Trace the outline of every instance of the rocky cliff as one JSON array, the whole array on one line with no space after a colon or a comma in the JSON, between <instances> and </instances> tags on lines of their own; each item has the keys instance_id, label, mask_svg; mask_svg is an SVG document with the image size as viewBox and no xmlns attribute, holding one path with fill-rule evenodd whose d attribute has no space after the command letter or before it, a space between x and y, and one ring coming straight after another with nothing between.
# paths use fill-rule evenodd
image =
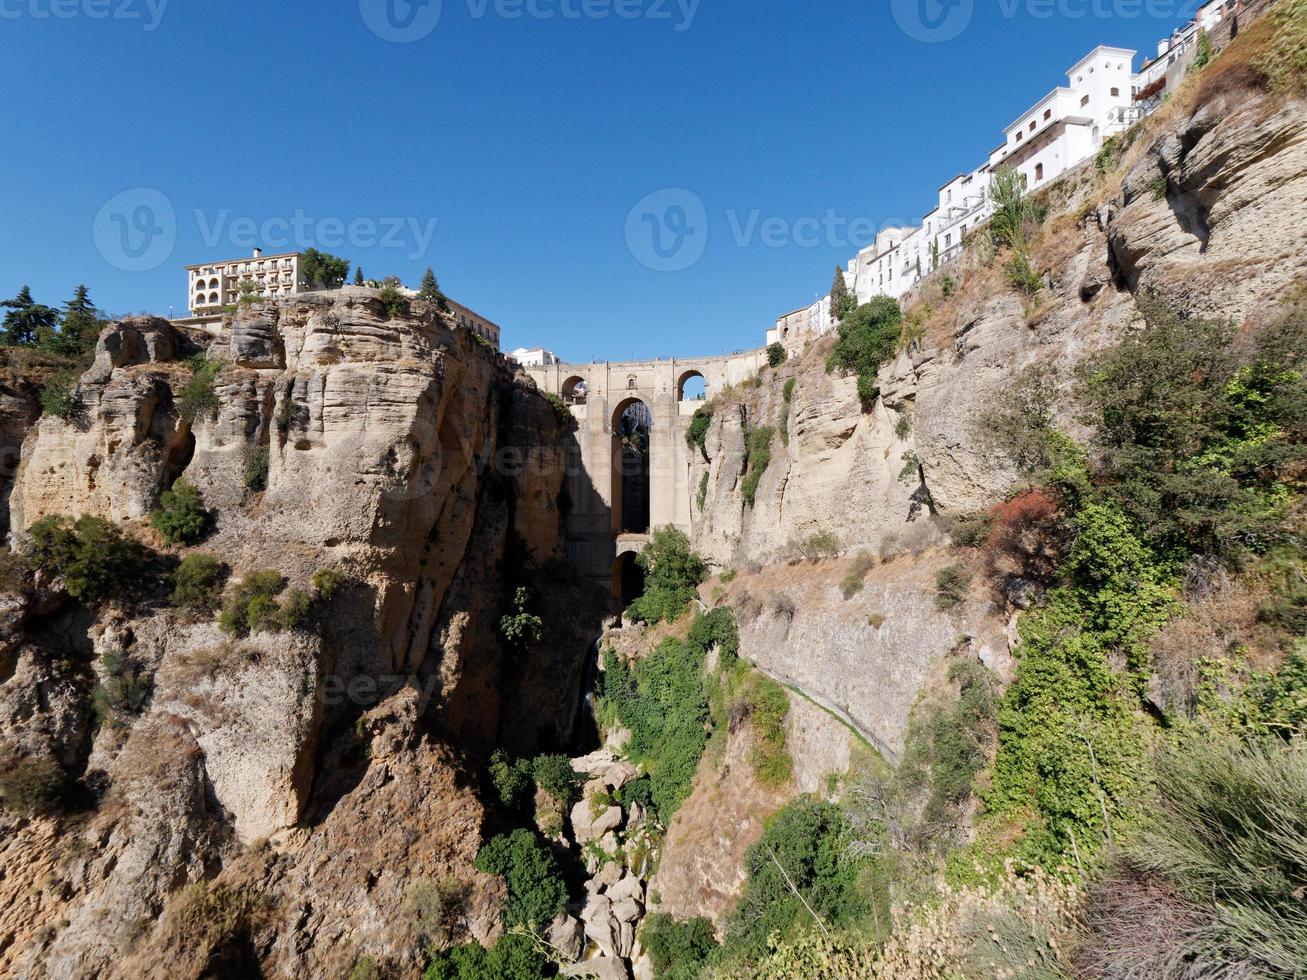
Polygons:
<instances>
[{"instance_id":1,"label":"rocky cliff","mask_svg":"<svg viewBox=\"0 0 1307 980\"><path fill-rule=\"evenodd\" d=\"M484 811L463 770L501 740L526 750L567 737L584 652L588 591L561 582L541 591L539 602L569 607L537 654L510 665L497 629L514 583L558 549L563 432L551 406L468 334L422 304L387 313L373 291L352 289L241 309L220 331L208 336L145 318L114 323L102 336L69 418L43 417L27 432L9 503L13 528L22 530L51 514L106 517L157 552L133 600L115 599L91 609L69 599L58 581L12 582L6 595L0 736L22 758L55 758L89 797L62 819L4 817L5 900L0 970L29 976L155 975L203 962L186 927L187 903L229 904L239 937L215 942L287 975L335 975L366 953L402 963L418 953L413 937L396 927L416 886L455 876L468 884L466 928L478 938L495 932L500 884L473 869ZM305 627L232 637L208 617L169 604L166 569L191 550L220 556L235 580L254 569L274 569L295 589L327 568L342 582ZM181 476L198 488L210 516L209 535L193 549L167 548L147 521L162 492ZM108 654L129 658L154 682L141 716L97 725L90 698ZM207 367L217 374L197 400L194 378Z\"/></svg>"}]
</instances>

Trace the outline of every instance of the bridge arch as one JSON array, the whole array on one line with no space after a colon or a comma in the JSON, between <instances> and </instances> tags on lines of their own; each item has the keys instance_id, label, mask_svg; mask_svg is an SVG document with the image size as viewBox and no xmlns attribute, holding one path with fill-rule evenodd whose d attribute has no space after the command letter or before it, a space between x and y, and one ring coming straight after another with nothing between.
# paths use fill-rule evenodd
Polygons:
<instances>
[{"instance_id":1,"label":"bridge arch","mask_svg":"<svg viewBox=\"0 0 1307 980\"><path fill-rule=\"evenodd\" d=\"M640 397L628 397L621 400L613 411L611 423L612 463L612 526L614 533L647 533L650 527L653 422L649 405Z\"/></svg>"},{"instance_id":2,"label":"bridge arch","mask_svg":"<svg viewBox=\"0 0 1307 980\"><path fill-rule=\"evenodd\" d=\"M623 607L627 606L644 592L644 571L638 564L636 552L627 551L618 555L613 563L611 575L611 592L613 597L621 601Z\"/></svg>"},{"instance_id":3,"label":"bridge arch","mask_svg":"<svg viewBox=\"0 0 1307 980\"><path fill-rule=\"evenodd\" d=\"M565 403L569 405L578 404L585 404L588 394L588 386L584 377L580 375L572 375L565 380L560 393Z\"/></svg>"},{"instance_id":4,"label":"bridge arch","mask_svg":"<svg viewBox=\"0 0 1307 980\"><path fill-rule=\"evenodd\" d=\"M676 398L677 402L706 400L707 394L707 383L704 374L696 369L690 369L681 373L676 384Z\"/></svg>"}]
</instances>

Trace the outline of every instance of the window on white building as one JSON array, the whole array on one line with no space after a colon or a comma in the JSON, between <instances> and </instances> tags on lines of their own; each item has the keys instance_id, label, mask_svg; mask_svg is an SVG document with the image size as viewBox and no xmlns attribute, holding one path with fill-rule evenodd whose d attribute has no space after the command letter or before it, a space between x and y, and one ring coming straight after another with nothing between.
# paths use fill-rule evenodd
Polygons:
<instances>
[{"instance_id":1,"label":"window on white building","mask_svg":"<svg viewBox=\"0 0 1307 980\"><path fill-rule=\"evenodd\" d=\"M1090 96L1085 95L1081 100L1080 104L1082 108L1088 106L1090 102Z\"/></svg>"},{"instance_id":2,"label":"window on white building","mask_svg":"<svg viewBox=\"0 0 1307 980\"><path fill-rule=\"evenodd\" d=\"M1035 166L1035 178L1037 182L1044 180L1044 165L1040 163Z\"/></svg>"},{"instance_id":3,"label":"window on white building","mask_svg":"<svg viewBox=\"0 0 1307 980\"><path fill-rule=\"evenodd\" d=\"M1043 117L1046 121L1051 119L1052 115L1052 110L1048 108L1045 112Z\"/></svg>"}]
</instances>

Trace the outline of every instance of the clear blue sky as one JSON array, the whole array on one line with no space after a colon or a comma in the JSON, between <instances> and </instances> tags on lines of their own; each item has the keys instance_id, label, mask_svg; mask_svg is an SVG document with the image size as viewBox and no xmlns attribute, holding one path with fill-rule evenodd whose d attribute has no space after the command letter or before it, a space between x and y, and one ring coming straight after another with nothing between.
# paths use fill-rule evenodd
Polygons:
<instances>
[{"instance_id":1,"label":"clear blue sky","mask_svg":"<svg viewBox=\"0 0 1307 980\"><path fill-rule=\"evenodd\" d=\"M892 8L910 19L921 0L701 0L688 19L685 0L534 0L541 19L515 0L443 0L439 21L422 40L395 44L378 34L425 31L433 9L384 0L0 0L0 130L7 135L0 159L0 294L29 282L39 301L60 304L80 281L109 312L185 312L184 264L244 254L251 227L286 234L292 248L329 245L376 277L395 273L412 285L433 264L447 292L505 326L505 347L543 344L572 360L700 354L756 346L773 318L828 289L834 267L864 245L800 224L798 236L782 232L800 219L920 220L940 183L982 162L1011 119L1064 79L1073 62L1099 42L1149 50L1190 12L1190 0L977 0L970 21L954 39L926 44L902 30ZM689 243L707 248L688 269L653 271L628 248L628 215L643 197L667 187L687 188L703 202L706 223L691 211ZM165 234L137 272L113 244L124 220L152 232L160 223L107 202L134 187L157 190L175 212L175 244ZM405 219L398 247L379 242L391 218ZM781 220L777 248L750 221ZM926 0L928 13L965 17L967 0L952 12ZM687 224L668 212L666 235ZM338 245L333 236L353 222L350 240ZM421 242L432 218L436 229L425 250Z\"/></svg>"}]
</instances>

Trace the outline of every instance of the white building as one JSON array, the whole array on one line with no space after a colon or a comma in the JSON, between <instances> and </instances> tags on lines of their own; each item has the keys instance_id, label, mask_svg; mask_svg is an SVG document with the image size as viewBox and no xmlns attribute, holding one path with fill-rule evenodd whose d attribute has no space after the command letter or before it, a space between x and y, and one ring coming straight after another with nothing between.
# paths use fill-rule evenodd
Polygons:
<instances>
[{"instance_id":1,"label":"white building","mask_svg":"<svg viewBox=\"0 0 1307 980\"><path fill-rule=\"evenodd\" d=\"M1024 175L1027 189L1038 190L1096 155L1107 140L1127 129L1159 106L1164 95L1180 83L1194 57L1200 32L1212 30L1235 12L1241 0L1213 0L1199 9L1195 19L1159 44L1159 56L1134 72L1135 50L1099 45L1067 71L1068 84L1057 87L1017 117L1005 131L1004 140L977 169L955 177L940 188L936 205L916 228L886 228L874 243L849 261L845 273L846 285L862 304L879 294L898 299L927 274L960 256L965 238L992 215L989 189L993 173L1006 166ZM767 341L796 346L835 327L828 297L781 316L767 334Z\"/></svg>"},{"instance_id":2,"label":"white building","mask_svg":"<svg viewBox=\"0 0 1307 980\"><path fill-rule=\"evenodd\" d=\"M239 300L241 282L252 282L256 294L267 297L283 297L313 291L314 285L306 281L301 268L301 253L296 252L265 256L256 248L251 257L185 266L188 277L188 300L191 317L200 321L219 321L228 307L234 306ZM498 349L500 344L501 327L453 299L446 297L452 314L459 325L479 335ZM410 298L417 297L417 291L405 288L403 292Z\"/></svg>"},{"instance_id":3,"label":"white building","mask_svg":"<svg viewBox=\"0 0 1307 980\"><path fill-rule=\"evenodd\" d=\"M300 272L300 253L286 253L263 257L261 250L255 249L252 256L248 258L187 266L189 308L192 316L200 317L220 314L223 308L235 304L239 296L239 284L247 280L253 282L259 293L270 297L297 294L308 288Z\"/></svg>"},{"instance_id":4,"label":"white building","mask_svg":"<svg viewBox=\"0 0 1307 980\"><path fill-rule=\"evenodd\" d=\"M562 363L560 358L551 351L541 348L528 349L523 347L513 351L509 356L513 360L524 367L546 367Z\"/></svg>"}]
</instances>

